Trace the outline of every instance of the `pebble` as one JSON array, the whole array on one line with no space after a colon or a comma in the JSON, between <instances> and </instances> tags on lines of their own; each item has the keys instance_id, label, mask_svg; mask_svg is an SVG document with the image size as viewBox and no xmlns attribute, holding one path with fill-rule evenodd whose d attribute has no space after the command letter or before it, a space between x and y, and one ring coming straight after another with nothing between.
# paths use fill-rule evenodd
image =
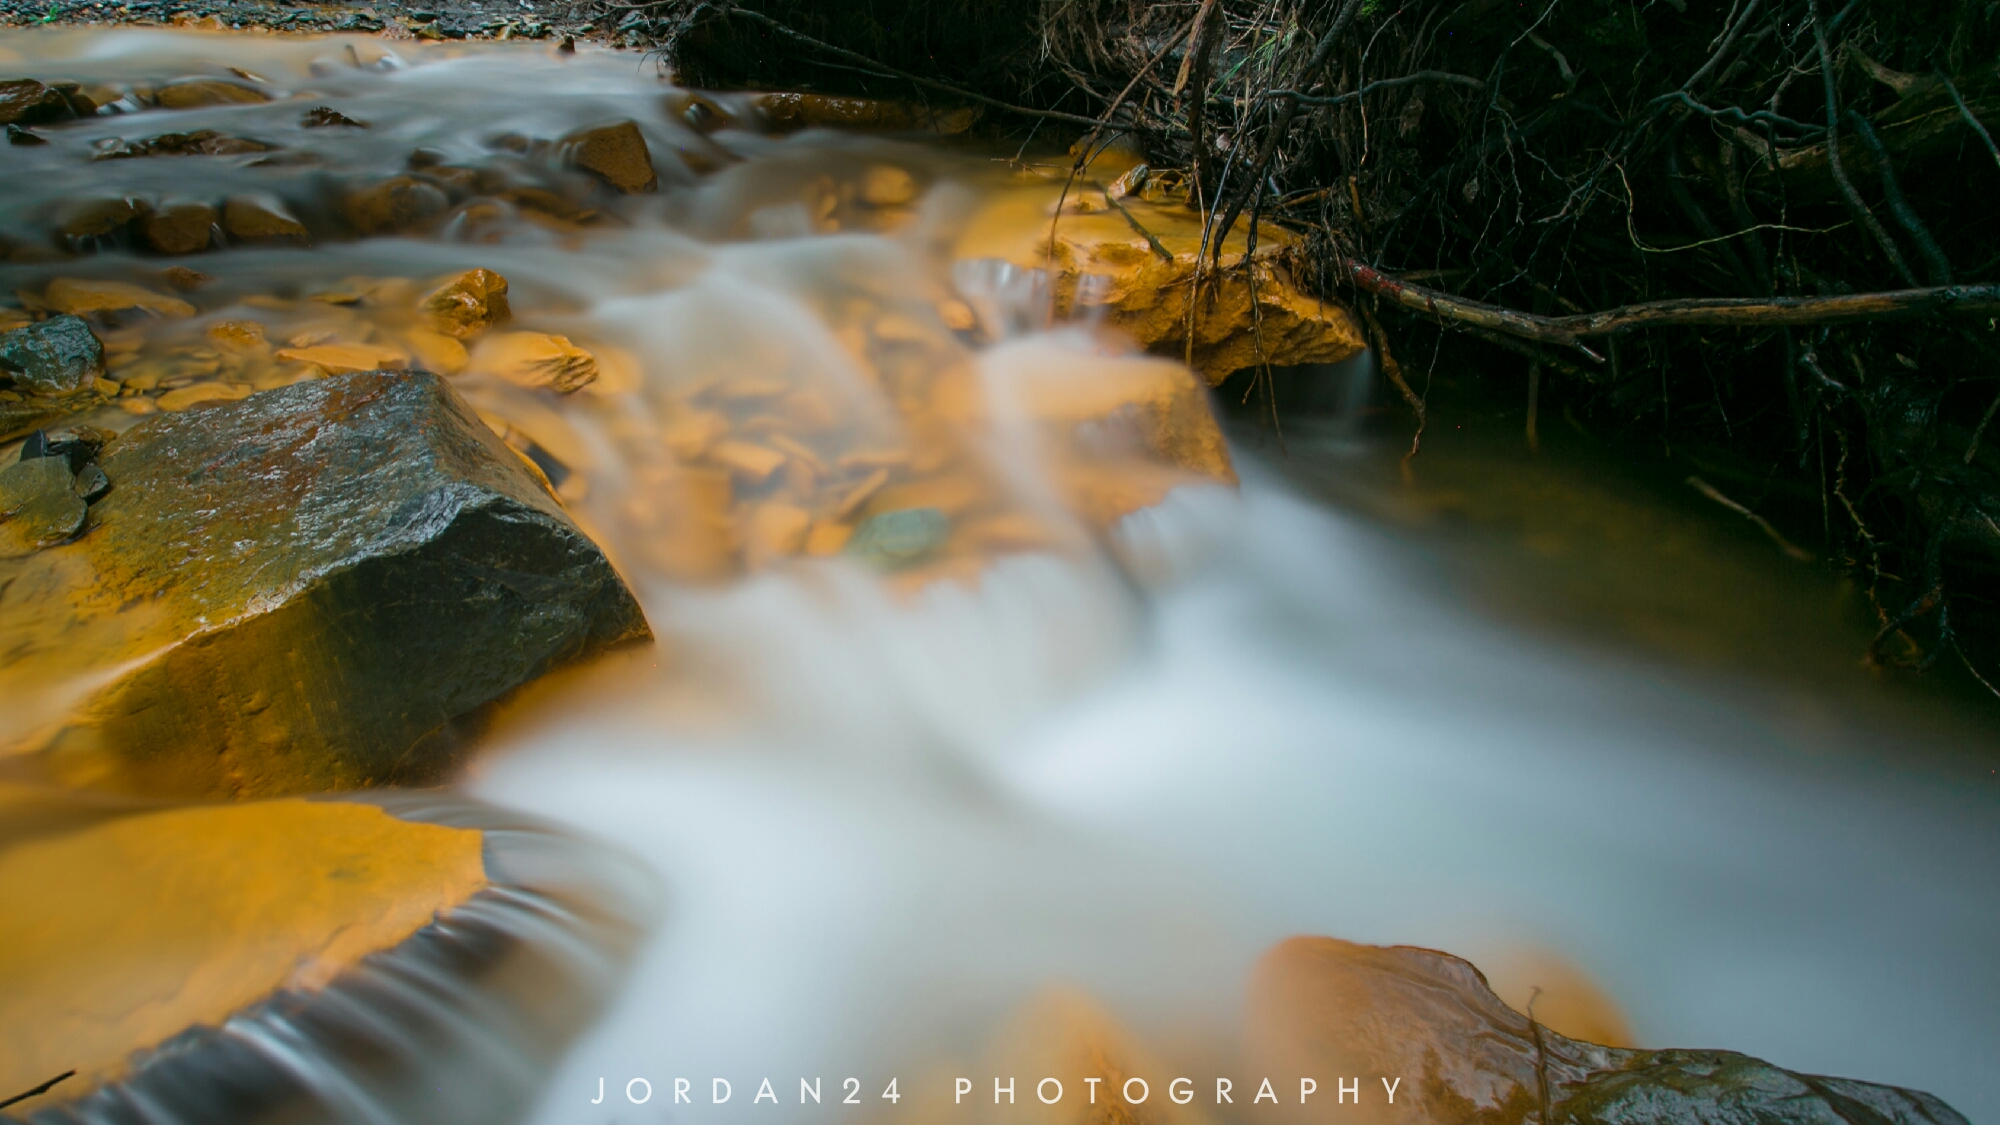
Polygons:
<instances>
[{"instance_id":1,"label":"pebble","mask_svg":"<svg viewBox=\"0 0 2000 1125\"><path fill-rule=\"evenodd\" d=\"M845 547L845 553L876 566L893 569L921 562L942 547L949 533L950 521L940 509L928 507L882 512L859 525Z\"/></svg>"}]
</instances>

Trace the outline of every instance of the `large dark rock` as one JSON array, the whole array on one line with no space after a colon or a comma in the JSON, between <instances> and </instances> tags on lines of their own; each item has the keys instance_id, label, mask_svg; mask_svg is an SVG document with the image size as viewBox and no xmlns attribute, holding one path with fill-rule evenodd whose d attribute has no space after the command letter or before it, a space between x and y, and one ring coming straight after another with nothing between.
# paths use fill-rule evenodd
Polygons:
<instances>
[{"instance_id":1,"label":"large dark rock","mask_svg":"<svg viewBox=\"0 0 2000 1125\"><path fill-rule=\"evenodd\" d=\"M0 378L10 379L18 389L37 395L59 397L89 389L105 370L101 343L84 320L74 315L61 315L0 334Z\"/></svg>"},{"instance_id":2,"label":"large dark rock","mask_svg":"<svg viewBox=\"0 0 2000 1125\"><path fill-rule=\"evenodd\" d=\"M63 120L74 115L69 101L59 89L35 80L23 78L0 82L0 125L31 125Z\"/></svg>"},{"instance_id":3,"label":"large dark rock","mask_svg":"<svg viewBox=\"0 0 2000 1125\"><path fill-rule=\"evenodd\" d=\"M1732 1051L1615 1049L1566 1038L1506 1006L1472 964L1447 954L1421 948L1364 946L1329 938L1294 938L1266 955L1253 983L1251 1060L1274 1073L1319 1075L1323 1092L1332 1087L1326 1076L1361 1077L1362 1103L1342 1106L1342 1119L1370 1125L1878 1125L1968 1125L1963 1117L1929 1094L1863 1082L1797 1074ZM1323 1120L1329 1109L1309 1106L1297 1119ZM1392 1104L1380 1080L1402 1079Z\"/></svg>"},{"instance_id":4,"label":"large dark rock","mask_svg":"<svg viewBox=\"0 0 2000 1125\"><path fill-rule=\"evenodd\" d=\"M35 739L51 772L66 782L154 792L247 796L433 780L454 762L453 721L550 669L618 642L650 636L640 608L611 566L522 463L443 381L431 375L369 372L298 384L218 406L154 418L103 447L98 462L112 483L78 540L0 566L0 697L60 702Z\"/></svg>"}]
</instances>

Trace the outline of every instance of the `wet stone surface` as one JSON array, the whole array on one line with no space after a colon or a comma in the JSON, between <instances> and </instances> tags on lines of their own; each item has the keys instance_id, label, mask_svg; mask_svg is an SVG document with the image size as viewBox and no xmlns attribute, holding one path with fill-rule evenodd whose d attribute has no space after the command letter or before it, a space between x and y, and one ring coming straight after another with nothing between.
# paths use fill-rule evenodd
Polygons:
<instances>
[{"instance_id":1,"label":"wet stone surface","mask_svg":"<svg viewBox=\"0 0 2000 1125\"><path fill-rule=\"evenodd\" d=\"M10 380L18 390L41 396L64 396L88 389L105 370L102 345L85 321L73 315L61 315L0 334L0 379Z\"/></svg>"},{"instance_id":2,"label":"wet stone surface","mask_svg":"<svg viewBox=\"0 0 2000 1125\"><path fill-rule=\"evenodd\" d=\"M68 781L164 793L251 795L338 789L434 776L454 761L442 727L546 670L617 642L649 636L640 607L596 547L575 528L531 473L440 379L430 375L373 372L320 380L150 421L104 447L100 465L114 486L94 508L87 537L14 564L0 596L0 623L21 642L0 667L9 693L55 678L67 659L123 655L129 665L82 704L48 748L47 766ZM83 505L61 458L39 458L9 471L34 474L35 493Z\"/></svg>"},{"instance_id":3,"label":"wet stone surface","mask_svg":"<svg viewBox=\"0 0 2000 1125\"><path fill-rule=\"evenodd\" d=\"M1966 1119L1930 1094L1871 1083L1795 1073L1745 1055L1721 1050L1638 1050L1602 1046L1567 1038L1505 1005L1471 964L1449 954L1415 947L1362 945L1331 938L1295 938L1279 945L1261 963L1252 990L1252 1059L1266 1065L1321 1072L1401 1076L1404 1082L1393 1104L1378 1096L1370 1121L1436 1125L1680 1125L1967 1125Z\"/></svg>"}]
</instances>

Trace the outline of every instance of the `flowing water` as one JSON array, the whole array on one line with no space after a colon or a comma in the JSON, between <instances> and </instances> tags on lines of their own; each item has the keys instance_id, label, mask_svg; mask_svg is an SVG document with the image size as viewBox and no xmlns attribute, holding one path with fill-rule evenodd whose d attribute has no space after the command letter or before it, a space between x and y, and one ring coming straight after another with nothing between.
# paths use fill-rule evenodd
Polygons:
<instances>
[{"instance_id":1,"label":"flowing water","mask_svg":"<svg viewBox=\"0 0 2000 1125\"><path fill-rule=\"evenodd\" d=\"M462 367L460 391L535 462L640 594L659 644L553 677L509 704L458 793L604 842L651 874L664 903L603 1012L545 1072L525 1054L489 1067L534 1069L521 1111L546 1122L809 1117L790 1094L799 1077L911 1087L979 1069L996 1026L1052 987L1091 995L1176 1063L1227 1072L1250 965L1276 940L1299 931L1449 949L1487 967L1503 995L1605 994L1637 1044L1734 1048L1789 1068L1926 1088L1978 1121L2000 1116L2000 799L1993 740L1947 722L1894 722L1839 674L1768 689L1482 609L1437 552L1470 549L1354 509L1354 498L1398 496L1393 451L1364 439L1295 429L1289 458L1238 446L1236 488L1149 456L1117 410L1056 443L1046 416L1161 379L1161 368L1085 317L1052 315L1043 278L962 250L995 199L1054 197L1047 174L968 143L755 129L747 97L690 102L632 54L74 30L0 37L0 75L75 79L113 106L133 88L240 66L279 96L266 103L100 116L44 131L50 145L6 149L0 203L15 247L3 288L38 293L57 277L161 284L165 259L136 255L121 235L67 235L89 257L34 260L66 220L105 200L268 193L313 226L359 185L417 169L482 185L416 236L233 247L183 262L210 274L186 319L127 318L105 333L117 378L264 388L302 376L276 349L349 344ZM437 356L408 311L429 280L474 267L506 276L517 329L560 334L596 357L598 379L573 396L520 388L493 354ZM615 117L637 120L663 174L659 192L584 203L551 138ZM926 562L884 576L841 549L858 516L920 505L945 512L951 531ZM106 143L203 128L276 146L262 155L88 159ZM633 1078L732 1083L730 1104L621 1101ZM462 1060L436 1072L468 1095L427 1105L426 1119L490 1109ZM1720 598L1765 579L1725 561L1707 573ZM1539 470L1576 496L1609 486L1580 466ZM749 439L787 451L779 469L719 449ZM369 127L306 129L301 115L325 104ZM226 325L249 321L271 345L230 350ZM1438 471L1483 478L1444 445ZM781 1096L776 1108L750 1100L767 1076Z\"/></svg>"}]
</instances>

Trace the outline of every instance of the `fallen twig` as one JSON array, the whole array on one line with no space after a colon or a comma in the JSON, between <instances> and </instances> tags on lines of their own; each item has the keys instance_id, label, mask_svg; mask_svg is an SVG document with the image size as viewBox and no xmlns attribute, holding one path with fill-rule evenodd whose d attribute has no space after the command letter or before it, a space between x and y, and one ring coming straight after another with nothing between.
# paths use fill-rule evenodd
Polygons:
<instances>
[{"instance_id":1,"label":"fallen twig","mask_svg":"<svg viewBox=\"0 0 2000 1125\"><path fill-rule=\"evenodd\" d=\"M74 1076L78 1072L73 1069L50 1079L31 1089L0 1101L0 1110L10 1106L45 1093L60 1083Z\"/></svg>"},{"instance_id":2,"label":"fallen twig","mask_svg":"<svg viewBox=\"0 0 2000 1125\"><path fill-rule=\"evenodd\" d=\"M1750 509L1728 497L1699 477L1691 476L1685 479L1687 483L1708 498L1755 523L1787 556L1802 562L1813 562L1816 556L1790 542L1765 519Z\"/></svg>"},{"instance_id":3,"label":"fallen twig","mask_svg":"<svg viewBox=\"0 0 2000 1125\"><path fill-rule=\"evenodd\" d=\"M1341 263L1344 273L1356 287L1404 307L1448 321L1576 349L1599 363L1601 358L1580 342L1584 339L1656 327L1764 327L1903 319L1946 314L2000 315L2000 285L1959 285L1820 297L1682 299L1632 304L1590 313L1558 317L1540 316L1408 284L1349 258Z\"/></svg>"}]
</instances>

